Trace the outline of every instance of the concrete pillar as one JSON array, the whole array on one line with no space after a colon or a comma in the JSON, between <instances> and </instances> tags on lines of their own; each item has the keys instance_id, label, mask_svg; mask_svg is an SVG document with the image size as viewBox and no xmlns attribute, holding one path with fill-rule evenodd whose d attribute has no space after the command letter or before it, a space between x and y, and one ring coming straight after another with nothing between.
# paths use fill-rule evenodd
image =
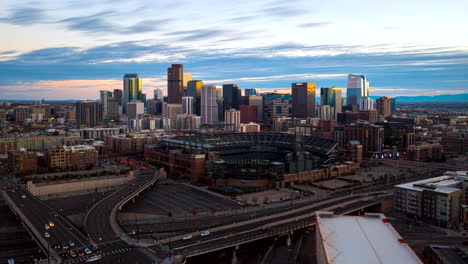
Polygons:
<instances>
[{"instance_id":1,"label":"concrete pillar","mask_svg":"<svg viewBox=\"0 0 468 264\"><path fill-rule=\"evenodd\" d=\"M232 264L237 264L237 259L236 252L238 248L238 245L235 245L237 246L233 248L231 263Z\"/></svg>"},{"instance_id":2,"label":"concrete pillar","mask_svg":"<svg viewBox=\"0 0 468 264\"><path fill-rule=\"evenodd\" d=\"M290 247L291 245L291 234L288 234L288 236L286 242L287 247Z\"/></svg>"}]
</instances>

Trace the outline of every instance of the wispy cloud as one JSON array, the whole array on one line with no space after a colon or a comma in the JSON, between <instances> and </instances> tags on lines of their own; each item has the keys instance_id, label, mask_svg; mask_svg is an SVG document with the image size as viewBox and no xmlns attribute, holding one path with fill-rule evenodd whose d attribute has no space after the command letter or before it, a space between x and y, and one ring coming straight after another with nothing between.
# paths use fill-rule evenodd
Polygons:
<instances>
[{"instance_id":1,"label":"wispy cloud","mask_svg":"<svg viewBox=\"0 0 468 264\"><path fill-rule=\"evenodd\" d=\"M16 25L32 25L43 21L44 17L45 19L44 11L41 9L33 7L17 7L19 8L15 8L10 11L10 15L6 17L0 18L0 22L3 22Z\"/></svg>"},{"instance_id":2,"label":"wispy cloud","mask_svg":"<svg viewBox=\"0 0 468 264\"><path fill-rule=\"evenodd\" d=\"M309 23L306 23L298 25L298 27L306 28L310 28L321 27L326 26L330 24L329 22L313 22Z\"/></svg>"}]
</instances>

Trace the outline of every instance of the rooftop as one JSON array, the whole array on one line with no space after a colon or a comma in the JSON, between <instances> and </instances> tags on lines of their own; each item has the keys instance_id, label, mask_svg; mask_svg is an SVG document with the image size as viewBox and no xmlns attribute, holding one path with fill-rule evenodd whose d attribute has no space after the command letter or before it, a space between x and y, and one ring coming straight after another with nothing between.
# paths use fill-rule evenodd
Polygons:
<instances>
[{"instance_id":1,"label":"rooftop","mask_svg":"<svg viewBox=\"0 0 468 264\"><path fill-rule=\"evenodd\" d=\"M368 214L365 216L341 216L335 215L331 212L317 212L317 225L319 234L322 240L322 244L328 263L342 264L369 263L381 263L386 264L403 263L407 264L416 263L422 263L416 255L408 245L404 243L402 238L395 230L390 223L386 222L386 217L382 214Z\"/></svg>"},{"instance_id":2,"label":"rooftop","mask_svg":"<svg viewBox=\"0 0 468 264\"><path fill-rule=\"evenodd\" d=\"M395 186L397 187L416 191L431 190L438 192L447 193L458 191L457 185L459 185L461 181L451 176L440 176L432 178L416 181L408 183L397 185Z\"/></svg>"},{"instance_id":3,"label":"rooftop","mask_svg":"<svg viewBox=\"0 0 468 264\"><path fill-rule=\"evenodd\" d=\"M431 247L444 262L444 263L459 264L464 264L468 263L468 250L462 248L456 247L452 247L445 245L433 245L429 246Z\"/></svg>"}]
</instances>

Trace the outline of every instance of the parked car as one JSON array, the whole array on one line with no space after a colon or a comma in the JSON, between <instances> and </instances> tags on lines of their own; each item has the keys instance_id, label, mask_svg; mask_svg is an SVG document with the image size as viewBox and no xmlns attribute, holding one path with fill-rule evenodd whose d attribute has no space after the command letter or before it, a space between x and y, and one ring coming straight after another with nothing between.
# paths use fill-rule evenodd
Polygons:
<instances>
[{"instance_id":1,"label":"parked car","mask_svg":"<svg viewBox=\"0 0 468 264\"><path fill-rule=\"evenodd\" d=\"M85 248L84 251L86 255L88 255L92 254L92 252L89 248Z\"/></svg>"},{"instance_id":2,"label":"parked car","mask_svg":"<svg viewBox=\"0 0 468 264\"><path fill-rule=\"evenodd\" d=\"M186 240L191 239L193 237L191 235L187 235L185 236L181 239Z\"/></svg>"},{"instance_id":3,"label":"parked car","mask_svg":"<svg viewBox=\"0 0 468 264\"><path fill-rule=\"evenodd\" d=\"M199 234L202 236L207 236L211 233L207 230L203 231Z\"/></svg>"},{"instance_id":4,"label":"parked car","mask_svg":"<svg viewBox=\"0 0 468 264\"><path fill-rule=\"evenodd\" d=\"M44 235L47 239L48 238L50 237L50 234L47 232L45 232Z\"/></svg>"}]
</instances>

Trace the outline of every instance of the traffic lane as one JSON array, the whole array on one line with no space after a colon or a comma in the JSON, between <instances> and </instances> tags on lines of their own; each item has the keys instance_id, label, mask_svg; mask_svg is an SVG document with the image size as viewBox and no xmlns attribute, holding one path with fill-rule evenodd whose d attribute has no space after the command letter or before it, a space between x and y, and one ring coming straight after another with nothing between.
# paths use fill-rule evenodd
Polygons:
<instances>
[{"instance_id":1,"label":"traffic lane","mask_svg":"<svg viewBox=\"0 0 468 264\"><path fill-rule=\"evenodd\" d=\"M315 216L313 217L307 218L278 225L270 227L266 229L261 229L253 230L249 232L230 235L226 235L223 239L219 239L215 241L205 242L198 243L191 246L179 249L175 249L174 251L180 254L186 255L195 252L208 251L208 250L220 247L220 245L225 245L234 244L257 237L261 235L275 234L279 232L291 230L291 228L304 227L314 224L316 220ZM361 207L365 205L373 203L369 201L358 201L342 209L343 210L348 210Z\"/></svg>"},{"instance_id":2,"label":"traffic lane","mask_svg":"<svg viewBox=\"0 0 468 264\"><path fill-rule=\"evenodd\" d=\"M185 240L177 240L171 243L171 247L175 248L189 245L193 243L193 240L201 241L208 240L225 237L227 235L243 232L256 228L259 228L270 223L301 216L305 214L311 213L318 210L332 206L355 199L363 195L355 195L355 196L343 198L335 201L318 205L309 209L304 210L286 215L260 221L246 225L226 229L214 232L207 236L201 237L203 236L198 235L191 239Z\"/></svg>"},{"instance_id":3,"label":"traffic lane","mask_svg":"<svg viewBox=\"0 0 468 264\"><path fill-rule=\"evenodd\" d=\"M47 232L50 236L50 238L45 238L52 248L53 243L58 243L63 246L75 237L75 241L76 247L85 246L86 239L79 231L71 232L70 228L74 228L62 218L64 218L56 213L58 212L53 211L25 190L20 188L15 191L14 200L16 204L23 203L24 207L19 207L27 218L35 221L31 221L36 229L43 235ZM54 226L50 227L49 222L53 222ZM49 229L44 228L47 225ZM57 214L57 218L53 216Z\"/></svg>"},{"instance_id":4,"label":"traffic lane","mask_svg":"<svg viewBox=\"0 0 468 264\"><path fill-rule=\"evenodd\" d=\"M115 234L111 226L109 217L114 207L119 203L125 198L131 195L146 183L150 181L154 177L138 177L135 182L124 188L112 194L106 198L95 207L91 211L86 219L87 223L85 223L87 233L95 240L100 238L114 236Z\"/></svg>"}]
</instances>

